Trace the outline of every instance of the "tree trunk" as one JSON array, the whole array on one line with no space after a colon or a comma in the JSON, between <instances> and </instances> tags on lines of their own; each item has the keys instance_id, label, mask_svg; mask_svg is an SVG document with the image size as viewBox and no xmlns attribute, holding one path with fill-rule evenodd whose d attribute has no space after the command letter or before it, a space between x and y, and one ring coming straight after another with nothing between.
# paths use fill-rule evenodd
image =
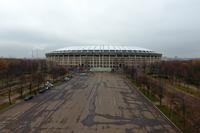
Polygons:
<instances>
[{"instance_id":1,"label":"tree trunk","mask_svg":"<svg viewBox=\"0 0 200 133\"><path fill-rule=\"evenodd\" d=\"M150 93L150 87L147 87L147 91L149 95Z\"/></svg>"},{"instance_id":2,"label":"tree trunk","mask_svg":"<svg viewBox=\"0 0 200 133\"><path fill-rule=\"evenodd\" d=\"M38 80L37 89L39 92L39 82Z\"/></svg>"},{"instance_id":3,"label":"tree trunk","mask_svg":"<svg viewBox=\"0 0 200 133\"><path fill-rule=\"evenodd\" d=\"M159 103L160 101L160 107L162 104L162 98L160 96L159 100L160 98Z\"/></svg>"},{"instance_id":4,"label":"tree trunk","mask_svg":"<svg viewBox=\"0 0 200 133\"><path fill-rule=\"evenodd\" d=\"M9 94L8 92L9 101L10 106L12 104L11 97L11 88L9 88Z\"/></svg>"},{"instance_id":5,"label":"tree trunk","mask_svg":"<svg viewBox=\"0 0 200 133\"><path fill-rule=\"evenodd\" d=\"M5 87L4 86L4 82L2 78L1 83L1 88Z\"/></svg>"},{"instance_id":6,"label":"tree trunk","mask_svg":"<svg viewBox=\"0 0 200 133\"><path fill-rule=\"evenodd\" d=\"M170 101L170 119L172 116L172 103Z\"/></svg>"},{"instance_id":7,"label":"tree trunk","mask_svg":"<svg viewBox=\"0 0 200 133\"><path fill-rule=\"evenodd\" d=\"M31 82L29 86L30 96L32 93L32 83Z\"/></svg>"},{"instance_id":8,"label":"tree trunk","mask_svg":"<svg viewBox=\"0 0 200 133\"><path fill-rule=\"evenodd\" d=\"M23 95L23 86L21 84L20 91L20 96L22 99Z\"/></svg>"},{"instance_id":9,"label":"tree trunk","mask_svg":"<svg viewBox=\"0 0 200 133\"><path fill-rule=\"evenodd\" d=\"M185 129L186 123L186 111L184 99L182 105L183 103L182 108L183 113L182 111L183 115L183 122L184 132L186 128Z\"/></svg>"}]
</instances>

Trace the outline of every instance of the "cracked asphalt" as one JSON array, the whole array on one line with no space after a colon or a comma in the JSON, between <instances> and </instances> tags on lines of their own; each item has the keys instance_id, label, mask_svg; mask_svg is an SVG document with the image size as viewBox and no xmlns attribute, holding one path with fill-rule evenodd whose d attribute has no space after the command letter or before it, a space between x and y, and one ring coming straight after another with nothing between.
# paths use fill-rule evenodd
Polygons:
<instances>
[{"instance_id":1,"label":"cracked asphalt","mask_svg":"<svg viewBox=\"0 0 200 133\"><path fill-rule=\"evenodd\" d=\"M0 133L31 133L29 132L38 133L108 133L140 133L138 132L159 133L171 133L176 132L176 129L155 109L149 104L147 100L137 92L135 88L131 87L129 83L120 75L112 73L92 73L87 76L76 76L71 80L60 85L43 94L40 94L36 96L31 100L27 102L23 101L0 112Z\"/></svg>"}]
</instances>

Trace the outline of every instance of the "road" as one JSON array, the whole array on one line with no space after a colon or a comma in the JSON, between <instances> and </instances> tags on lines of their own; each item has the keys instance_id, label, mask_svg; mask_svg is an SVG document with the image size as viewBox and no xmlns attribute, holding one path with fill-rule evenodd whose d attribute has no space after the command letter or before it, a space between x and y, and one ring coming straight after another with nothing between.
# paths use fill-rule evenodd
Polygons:
<instances>
[{"instance_id":1,"label":"road","mask_svg":"<svg viewBox=\"0 0 200 133\"><path fill-rule=\"evenodd\" d=\"M36 133L40 132L49 133L99 133L116 133L153 132L151 133L159 132L163 133L168 132L172 133L177 131L171 125L157 110L153 108L151 104L132 87L130 85L123 77L117 74L109 73L93 73L86 76L76 76L68 82L62 84L43 94L39 94L33 99L27 102L23 101L7 109L0 112L0 133L7 133L13 132L18 133L27 133L31 132Z\"/></svg>"}]
</instances>

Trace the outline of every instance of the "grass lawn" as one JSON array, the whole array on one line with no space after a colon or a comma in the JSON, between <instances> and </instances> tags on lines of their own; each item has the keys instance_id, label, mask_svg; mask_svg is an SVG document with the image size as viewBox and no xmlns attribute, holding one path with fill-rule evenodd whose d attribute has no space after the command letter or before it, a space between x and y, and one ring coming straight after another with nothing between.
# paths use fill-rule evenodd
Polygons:
<instances>
[{"instance_id":1,"label":"grass lawn","mask_svg":"<svg viewBox=\"0 0 200 133\"><path fill-rule=\"evenodd\" d=\"M163 105L160 106L159 104L157 107L172 121L176 126L180 128L183 132L190 133L190 129L189 129L186 127L184 127L184 122L183 118L177 115L176 113L172 112L170 114L170 110L167 106Z\"/></svg>"},{"instance_id":2,"label":"grass lawn","mask_svg":"<svg viewBox=\"0 0 200 133\"><path fill-rule=\"evenodd\" d=\"M133 83L133 84L137 86L137 89L138 87L140 91L153 102L158 102L159 100L159 99L150 93L148 93L148 91L141 87L139 85L136 81L129 76L126 77Z\"/></svg>"},{"instance_id":3,"label":"grass lawn","mask_svg":"<svg viewBox=\"0 0 200 133\"><path fill-rule=\"evenodd\" d=\"M181 85L176 85L176 88L187 93L200 98L200 92L196 90L195 90L192 88Z\"/></svg>"},{"instance_id":4,"label":"grass lawn","mask_svg":"<svg viewBox=\"0 0 200 133\"><path fill-rule=\"evenodd\" d=\"M158 102L159 100L159 99L150 93L148 93L148 91L142 88L140 88L140 91L153 102Z\"/></svg>"},{"instance_id":5,"label":"grass lawn","mask_svg":"<svg viewBox=\"0 0 200 133\"><path fill-rule=\"evenodd\" d=\"M5 102L7 103L0 104L0 110L4 109L10 106L10 103L9 102ZM15 104L18 98L17 99L13 99L12 101L12 105Z\"/></svg>"},{"instance_id":6,"label":"grass lawn","mask_svg":"<svg viewBox=\"0 0 200 133\"><path fill-rule=\"evenodd\" d=\"M185 86L181 84L177 84L177 82L175 85L171 84L169 79L170 77L165 76L161 75L157 75L153 74L154 75L149 75L152 76L154 78L158 79L162 79L164 81L177 89L189 94L195 96L195 97L199 97L200 99L200 91L193 89L195 88L190 87L188 87L192 85Z\"/></svg>"},{"instance_id":7,"label":"grass lawn","mask_svg":"<svg viewBox=\"0 0 200 133\"><path fill-rule=\"evenodd\" d=\"M138 87L136 88L140 88L139 89L153 104L158 107L158 109L166 115L175 125L185 133L191 133L191 130L187 127L187 123L186 125L184 125L184 121L183 117L182 117L178 115L174 112L171 112L169 108L167 108L169 107L165 105L161 105L161 106L157 104L155 104L159 102L159 99L154 95L150 93L144 88L139 85L136 81L129 77L126 77L131 81L133 81L131 82ZM176 88L184 91L188 91L189 88L183 86L183 88L181 85L181 88ZM193 92L192 93L190 89L189 92L186 93L194 94ZM195 90L191 90L193 91Z\"/></svg>"},{"instance_id":8,"label":"grass lawn","mask_svg":"<svg viewBox=\"0 0 200 133\"><path fill-rule=\"evenodd\" d=\"M1 110L8 107L9 106L11 105L7 102L8 103L4 103L0 105L0 110Z\"/></svg>"}]
</instances>

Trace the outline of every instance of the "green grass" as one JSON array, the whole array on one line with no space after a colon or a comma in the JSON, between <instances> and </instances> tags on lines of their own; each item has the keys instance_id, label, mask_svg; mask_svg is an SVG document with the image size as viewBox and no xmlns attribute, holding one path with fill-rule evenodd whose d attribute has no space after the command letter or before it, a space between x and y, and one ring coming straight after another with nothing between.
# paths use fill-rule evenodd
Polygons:
<instances>
[{"instance_id":1,"label":"green grass","mask_svg":"<svg viewBox=\"0 0 200 133\"><path fill-rule=\"evenodd\" d=\"M149 99L153 102L158 102L159 100L159 99L150 93L148 93L148 91L142 88L140 88L140 91Z\"/></svg>"},{"instance_id":2,"label":"green grass","mask_svg":"<svg viewBox=\"0 0 200 133\"><path fill-rule=\"evenodd\" d=\"M0 87L2 85L3 81L4 80L0 80Z\"/></svg>"},{"instance_id":3,"label":"green grass","mask_svg":"<svg viewBox=\"0 0 200 133\"><path fill-rule=\"evenodd\" d=\"M2 110L10 106L10 103L9 102L5 102L7 103L0 104L0 110ZM18 98L17 99L13 99L12 102L11 106L12 105L15 104Z\"/></svg>"},{"instance_id":4,"label":"green grass","mask_svg":"<svg viewBox=\"0 0 200 133\"><path fill-rule=\"evenodd\" d=\"M184 128L184 121L182 117L178 115L174 112L171 112L169 108L165 105L157 105L158 109L166 115L173 123L185 133L189 133L192 131L187 127L185 126ZM148 91L144 88L143 88L134 80L129 76L127 76L128 79L139 88L139 89L150 101L154 103L154 105L156 105L155 103L160 101L159 100L155 95L154 95L150 93L148 93Z\"/></svg>"},{"instance_id":5,"label":"green grass","mask_svg":"<svg viewBox=\"0 0 200 133\"><path fill-rule=\"evenodd\" d=\"M11 105L7 102L7 103L0 104L0 110L1 110L8 107L9 106Z\"/></svg>"},{"instance_id":6,"label":"green grass","mask_svg":"<svg viewBox=\"0 0 200 133\"><path fill-rule=\"evenodd\" d=\"M150 93L148 93L148 91L143 88L133 79L129 76L126 77L131 81L131 82L137 86L137 89L138 87L140 91L153 102L157 102L160 100L156 97L154 97L156 96Z\"/></svg>"},{"instance_id":7,"label":"green grass","mask_svg":"<svg viewBox=\"0 0 200 133\"><path fill-rule=\"evenodd\" d=\"M156 106L169 118L172 122L184 132L190 133L190 129L186 127L184 127L184 122L183 118L178 115L174 112L170 112L170 110L167 106L163 105L159 106L161 105Z\"/></svg>"},{"instance_id":8,"label":"green grass","mask_svg":"<svg viewBox=\"0 0 200 133\"><path fill-rule=\"evenodd\" d=\"M200 98L200 92L188 87L181 85L176 85L176 88L183 91L192 95Z\"/></svg>"},{"instance_id":9,"label":"green grass","mask_svg":"<svg viewBox=\"0 0 200 133\"><path fill-rule=\"evenodd\" d=\"M177 84L173 86L177 88L177 89L189 94L195 96L195 97L199 97L200 99L200 92L199 91L189 87L183 85L179 85ZM168 77L163 75L149 74L154 78L159 79L163 79L165 81L169 81L170 78L172 78L172 77ZM190 85L189 83L188 85Z\"/></svg>"}]
</instances>

